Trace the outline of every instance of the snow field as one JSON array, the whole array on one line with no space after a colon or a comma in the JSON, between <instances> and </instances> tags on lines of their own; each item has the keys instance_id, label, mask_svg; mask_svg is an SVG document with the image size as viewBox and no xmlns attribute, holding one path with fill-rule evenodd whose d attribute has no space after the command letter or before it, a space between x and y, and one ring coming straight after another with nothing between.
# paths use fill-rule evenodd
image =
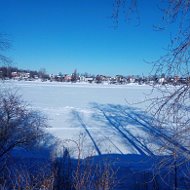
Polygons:
<instances>
[{"instance_id":1,"label":"snow field","mask_svg":"<svg viewBox=\"0 0 190 190\"><path fill-rule=\"evenodd\" d=\"M149 133L150 131L148 127L149 117L147 113L142 111L146 109L146 103L138 104L132 104L134 103L143 101L151 92L152 87L144 85L143 86L133 85L107 85L85 84L50 83L34 82L13 81L3 84L18 90L19 94L22 94L24 100L28 102L32 108L39 110L47 116L49 125L52 127L47 130L55 136L63 140L71 139L77 141L82 136L84 142L83 144L84 156L89 156L89 154L98 155L109 153L126 154L131 154L150 155L157 146L154 142L149 143ZM70 148L72 149L73 144L69 143Z\"/></svg>"}]
</instances>

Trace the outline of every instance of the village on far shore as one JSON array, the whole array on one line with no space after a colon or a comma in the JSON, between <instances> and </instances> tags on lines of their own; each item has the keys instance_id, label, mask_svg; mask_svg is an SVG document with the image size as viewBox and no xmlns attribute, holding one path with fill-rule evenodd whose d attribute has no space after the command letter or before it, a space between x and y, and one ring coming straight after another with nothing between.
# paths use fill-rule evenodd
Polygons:
<instances>
[{"instance_id":1,"label":"village on far shore","mask_svg":"<svg viewBox=\"0 0 190 190\"><path fill-rule=\"evenodd\" d=\"M153 85L156 84L160 84L165 85L163 84L178 85L185 84L189 83L190 78L183 78L179 76L166 76L163 74L160 76L155 75L151 76L129 75L125 76L121 75L109 76L100 74L96 75L85 73L81 74L76 71L78 70L74 70L74 72L70 74L62 74L60 71L57 75L51 74L47 74L45 69L41 69L38 71L27 70L19 69L15 67L8 67L2 66L4 67L0 67L0 80L11 80L9 79L21 81L22 80L27 81L31 81L40 80L43 82L47 81L54 82L52 81L63 82L78 82L95 83L99 84L103 83L112 84L121 84L119 85L125 84L136 83L140 85L147 84Z\"/></svg>"}]
</instances>

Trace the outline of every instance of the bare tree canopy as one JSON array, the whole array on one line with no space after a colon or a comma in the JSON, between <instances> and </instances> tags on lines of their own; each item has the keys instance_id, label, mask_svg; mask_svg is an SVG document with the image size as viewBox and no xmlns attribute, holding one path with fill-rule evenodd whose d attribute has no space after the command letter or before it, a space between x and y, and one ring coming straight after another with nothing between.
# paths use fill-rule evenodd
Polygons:
<instances>
[{"instance_id":1,"label":"bare tree canopy","mask_svg":"<svg viewBox=\"0 0 190 190\"><path fill-rule=\"evenodd\" d=\"M11 59L6 56L3 54L1 53L7 51L9 48L10 50L11 44L7 37L5 36L7 35L1 34L0 35L0 64L7 64L11 63Z\"/></svg>"},{"instance_id":2,"label":"bare tree canopy","mask_svg":"<svg viewBox=\"0 0 190 190\"><path fill-rule=\"evenodd\" d=\"M157 138L157 141L162 141L159 154L168 154L173 157L169 161L163 160L156 169L170 167L169 171L174 172L174 182L173 189L178 189L179 166L184 164L187 169L189 166L190 154L190 108L190 68L189 70L190 62L190 0L158 0L153 3L155 3L162 16L161 23L154 23L154 29L161 30L167 30L172 25L175 30L172 30L171 39L168 43L167 51L165 55L160 55L160 59L152 61L153 66L152 75L163 76L167 79L173 76L176 81L176 87L170 87L169 85L163 86L154 86L160 91L162 96L157 98L151 99L148 111L154 115L154 125L159 131L163 131L168 140L164 140L156 135L153 139ZM113 19L118 23L123 9L125 18L129 19L134 16L134 14L140 17L138 10L138 3L148 3L144 0L140 1L136 0L115 0L113 14ZM187 81L183 84L177 85L177 80L185 78ZM189 180L189 169L188 169L187 177Z\"/></svg>"},{"instance_id":3,"label":"bare tree canopy","mask_svg":"<svg viewBox=\"0 0 190 190\"><path fill-rule=\"evenodd\" d=\"M36 143L40 141L44 134L44 133L43 129L47 127L46 120L41 114L35 111L29 109L19 96L12 92L4 91L5 92L0 92L0 158L7 154L14 149L19 147L24 148L30 147L35 145Z\"/></svg>"},{"instance_id":4,"label":"bare tree canopy","mask_svg":"<svg viewBox=\"0 0 190 190\"><path fill-rule=\"evenodd\" d=\"M167 50L168 50L166 55L161 55L160 59L156 61L153 61L154 66L153 69L153 74L161 75L164 72L167 76L176 75L187 77L189 76L190 42L190 0L173 0L175 1L167 0L158 0L154 1L155 5L161 13L162 17L161 19L161 23L154 23L154 29L161 30L165 30L171 25L175 24L176 30L173 30L171 36L171 40L168 44ZM140 20L140 15L138 9L140 8L137 4L147 4L149 7L149 3L145 0L140 1L138 0L114 0L114 6L113 13L112 17L116 24L119 22L120 16L123 13L124 18L128 20L135 15Z\"/></svg>"}]
</instances>

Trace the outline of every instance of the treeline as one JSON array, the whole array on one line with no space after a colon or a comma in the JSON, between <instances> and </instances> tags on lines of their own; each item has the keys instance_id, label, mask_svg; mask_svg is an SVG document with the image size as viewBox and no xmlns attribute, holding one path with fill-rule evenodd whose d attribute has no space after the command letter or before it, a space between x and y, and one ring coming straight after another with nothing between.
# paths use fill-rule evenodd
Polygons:
<instances>
[{"instance_id":1,"label":"treeline","mask_svg":"<svg viewBox=\"0 0 190 190\"><path fill-rule=\"evenodd\" d=\"M49 75L47 74L45 69L41 69L38 71L22 69L16 68L18 67L14 67L8 66L9 67L3 66L1 67L0 68L0 78L3 79L10 79L16 76L19 77L23 77L27 75L29 79L30 78L40 78L49 79Z\"/></svg>"},{"instance_id":2,"label":"treeline","mask_svg":"<svg viewBox=\"0 0 190 190\"><path fill-rule=\"evenodd\" d=\"M38 71L29 70L23 69L19 69L16 67L9 67L3 66L1 67L0 68L0 79L7 80L5 79L26 80L30 80L41 79L42 81L46 81L48 80L52 82L52 81L63 82L80 82L97 83L120 84L124 84L135 83L140 85L145 84L155 85L159 84L166 85L166 84L173 85L188 85L190 80L189 77L171 76L166 76L163 74L159 76L155 75L151 76L127 75L129 76L117 75L113 76L99 75L101 74L95 75L91 75L87 73L82 74L78 73L77 74L77 70L74 70L74 72L70 74L63 74L60 72L56 75L51 74L51 75L48 74L44 68L43 68Z\"/></svg>"}]
</instances>

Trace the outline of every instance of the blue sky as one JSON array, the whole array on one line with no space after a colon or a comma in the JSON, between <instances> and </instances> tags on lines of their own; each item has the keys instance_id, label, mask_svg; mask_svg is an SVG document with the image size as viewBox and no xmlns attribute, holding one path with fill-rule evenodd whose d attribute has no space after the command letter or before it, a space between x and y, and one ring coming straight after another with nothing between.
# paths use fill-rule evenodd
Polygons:
<instances>
[{"instance_id":1,"label":"blue sky","mask_svg":"<svg viewBox=\"0 0 190 190\"><path fill-rule=\"evenodd\" d=\"M94 74L102 74L113 75L118 74L129 75L133 74L146 75L150 72L152 66L144 61L152 61L158 58L164 53L164 49L169 41L169 33L172 31L154 32L152 25L160 23L161 14L157 8L157 1L143 0L139 7L140 25L136 26L136 17L134 16L131 22L126 22L124 15L122 13L117 29L113 27L113 21L110 17L113 10L113 0L0 0L0 24L1 22L0 32L7 34L12 43L12 48L6 54L12 57L14 61L14 66L21 68L38 70L41 68L46 68L47 72L55 74L59 72L66 73L72 73L76 68L79 73L87 72Z\"/></svg>"}]
</instances>

